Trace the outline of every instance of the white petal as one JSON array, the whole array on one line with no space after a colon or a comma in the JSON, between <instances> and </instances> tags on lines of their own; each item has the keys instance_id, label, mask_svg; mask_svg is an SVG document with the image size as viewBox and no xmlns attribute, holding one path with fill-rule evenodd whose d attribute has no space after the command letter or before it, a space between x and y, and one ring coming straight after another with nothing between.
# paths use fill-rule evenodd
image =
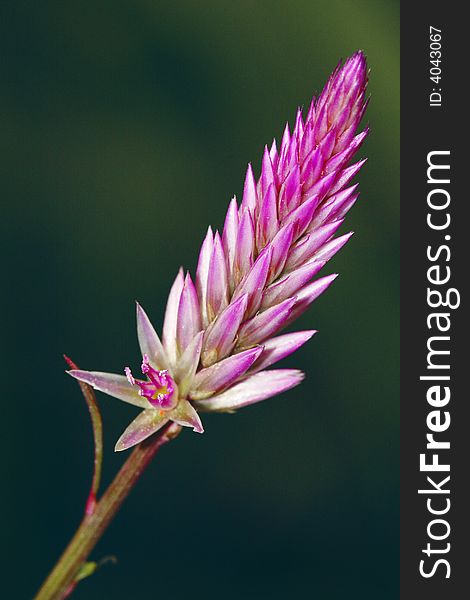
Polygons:
<instances>
[{"instance_id":1,"label":"white petal","mask_svg":"<svg viewBox=\"0 0 470 600\"><path fill-rule=\"evenodd\" d=\"M115 446L115 451L122 451L138 444L159 430L169 421L169 416L168 412L159 411L152 408L143 411L136 417L126 429L117 442Z\"/></svg>"},{"instance_id":2,"label":"white petal","mask_svg":"<svg viewBox=\"0 0 470 600\"><path fill-rule=\"evenodd\" d=\"M169 366L167 358L161 342L153 326L144 310L137 302L137 329L140 348L143 356L148 355L150 362L154 368L161 370L168 369Z\"/></svg>"},{"instance_id":3,"label":"white petal","mask_svg":"<svg viewBox=\"0 0 470 600\"><path fill-rule=\"evenodd\" d=\"M99 372L76 370L66 371L71 376L90 385L95 389L117 398L121 400L142 408L149 408L149 402L143 397L138 394L139 388L130 384L126 376L121 375Z\"/></svg>"},{"instance_id":4,"label":"white petal","mask_svg":"<svg viewBox=\"0 0 470 600\"><path fill-rule=\"evenodd\" d=\"M197 412L194 408L188 401L183 399L179 401L177 406L171 413L171 420L182 426L192 427L194 432L203 433L204 431L203 425Z\"/></svg>"},{"instance_id":5,"label":"white petal","mask_svg":"<svg viewBox=\"0 0 470 600\"><path fill-rule=\"evenodd\" d=\"M175 379L177 383L180 396L185 397L190 388L199 363L204 333L202 330L193 339L181 356L175 369Z\"/></svg>"},{"instance_id":6,"label":"white petal","mask_svg":"<svg viewBox=\"0 0 470 600\"><path fill-rule=\"evenodd\" d=\"M184 283L184 277L183 270L180 269L170 291L167 303L163 327L163 334L162 339L164 348L167 356L171 364L175 364L177 356L176 335L177 320L180 298Z\"/></svg>"},{"instance_id":7,"label":"white petal","mask_svg":"<svg viewBox=\"0 0 470 600\"><path fill-rule=\"evenodd\" d=\"M263 370L293 353L312 337L317 332L313 330L290 333L272 338L263 344L263 351L250 370L253 373Z\"/></svg>"},{"instance_id":8,"label":"white petal","mask_svg":"<svg viewBox=\"0 0 470 600\"><path fill-rule=\"evenodd\" d=\"M203 399L229 386L242 377L256 360L264 349L260 346L258 346L231 356L218 362L207 368L200 370L194 378L193 387L190 395L192 399Z\"/></svg>"},{"instance_id":9,"label":"white petal","mask_svg":"<svg viewBox=\"0 0 470 600\"><path fill-rule=\"evenodd\" d=\"M207 327L208 323L206 308L206 299L207 283L209 271L209 265L212 253L213 241L213 235L211 227L209 227L200 251L196 274L196 287L200 299L201 309L201 314L204 327Z\"/></svg>"},{"instance_id":10,"label":"white petal","mask_svg":"<svg viewBox=\"0 0 470 600\"><path fill-rule=\"evenodd\" d=\"M260 401L283 392L296 386L304 379L304 375L301 371L292 369L283 369L263 371L253 375L222 393L194 403L197 408L203 411L212 412L228 412Z\"/></svg>"}]
</instances>

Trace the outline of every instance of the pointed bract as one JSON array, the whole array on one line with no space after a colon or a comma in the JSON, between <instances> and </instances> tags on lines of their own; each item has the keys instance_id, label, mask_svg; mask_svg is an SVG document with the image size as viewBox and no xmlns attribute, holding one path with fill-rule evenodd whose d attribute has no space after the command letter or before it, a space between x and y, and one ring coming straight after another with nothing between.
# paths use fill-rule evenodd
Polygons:
<instances>
[{"instance_id":1,"label":"pointed bract","mask_svg":"<svg viewBox=\"0 0 470 600\"><path fill-rule=\"evenodd\" d=\"M171 365L176 364L177 354L176 333L178 318L178 311L181 293L184 285L184 277L183 270L181 267L170 291L166 307L163 329L162 341L166 354Z\"/></svg>"},{"instance_id":2,"label":"pointed bract","mask_svg":"<svg viewBox=\"0 0 470 600\"><path fill-rule=\"evenodd\" d=\"M126 429L117 442L115 446L115 451L122 451L130 448L140 443L161 429L169 420L168 414L163 411L159 411L152 409L146 409L137 416Z\"/></svg>"},{"instance_id":3,"label":"pointed bract","mask_svg":"<svg viewBox=\"0 0 470 600\"><path fill-rule=\"evenodd\" d=\"M175 373L175 380L178 385L178 392L181 397L185 397L189 392L197 369L199 364L203 341L204 331L199 331L184 351L177 365Z\"/></svg>"},{"instance_id":4,"label":"pointed bract","mask_svg":"<svg viewBox=\"0 0 470 600\"><path fill-rule=\"evenodd\" d=\"M308 229L316 235L319 228L324 224L328 224L335 220L335 221L341 219L343 215L343 209L346 204L357 198L357 194L355 193L357 186L352 186L344 190L329 197L322 205L316 213Z\"/></svg>"},{"instance_id":5,"label":"pointed bract","mask_svg":"<svg viewBox=\"0 0 470 600\"><path fill-rule=\"evenodd\" d=\"M149 403L145 398L139 395L138 388L133 387L126 376L122 375L101 372L77 370L66 371L67 373L76 379L90 385L95 389L126 402L142 408L149 408Z\"/></svg>"},{"instance_id":6,"label":"pointed bract","mask_svg":"<svg viewBox=\"0 0 470 600\"><path fill-rule=\"evenodd\" d=\"M253 215L258 202L258 201L255 181L251 164L249 164L247 170L245 180L243 197L242 202L242 208L250 210Z\"/></svg>"},{"instance_id":7,"label":"pointed bract","mask_svg":"<svg viewBox=\"0 0 470 600\"><path fill-rule=\"evenodd\" d=\"M313 259L316 261L321 261L325 262L331 259L349 240L352 236L354 232L349 232L349 233L334 239L329 242L323 246L314 254Z\"/></svg>"},{"instance_id":8,"label":"pointed bract","mask_svg":"<svg viewBox=\"0 0 470 600\"><path fill-rule=\"evenodd\" d=\"M301 201L301 190L302 192L301 184L300 167L297 163L288 175L280 188L279 197L279 214L283 217L297 208Z\"/></svg>"},{"instance_id":9,"label":"pointed bract","mask_svg":"<svg viewBox=\"0 0 470 600\"><path fill-rule=\"evenodd\" d=\"M201 315L202 324L205 328L210 323L207 314L207 285L213 246L213 235L211 227L209 227L200 251L196 273L196 287L199 299L200 299Z\"/></svg>"},{"instance_id":10,"label":"pointed bract","mask_svg":"<svg viewBox=\"0 0 470 600\"><path fill-rule=\"evenodd\" d=\"M264 197L260 210L257 229L257 248L259 252L265 247L267 243L271 241L279 230L279 224L277 214L277 198L276 191L273 184L271 184L268 189Z\"/></svg>"},{"instance_id":11,"label":"pointed bract","mask_svg":"<svg viewBox=\"0 0 470 600\"><path fill-rule=\"evenodd\" d=\"M326 261L317 260L313 260L294 271L286 275L276 282L267 287L264 292L260 309L266 309L279 303L295 295L297 291L305 285L321 270Z\"/></svg>"},{"instance_id":12,"label":"pointed bract","mask_svg":"<svg viewBox=\"0 0 470 600\"><path fill-rule=\"evenodd\" d=\"M261 177L259 183L259 189L261 192L262 198L266 194L270 185L276 185L276 179L268 148L265 145L264 153L262 161L262 168Z\"/></svg>"},{"instance_id":13,"label":"pointed bract","mask_svg":"<svg viewBox=\"0 0 470 600\"><path fill-rule=\"evenodd\" d=\"M258 314L250 320L243 324L240 329L239 339L237 346L240 348L245 348L263 342L284 327L287 323L291 315L294 306L296 302L296 297L285 300L277 305L273 306Z\"/></svg>"},{"instance_id":14,"label":"pointed bract","mask_svg":"<svg viewBox=\"0 0 470 600\"><path fill-rule=\"evenodd\" d=\"M188 400L181 400L176 408L171 415L171 420L182 426L192 427L194 432L203 433L204 429L200 418L197 412Z\"/></svg>"},{"instance_id":15,"label":"pointed bract","mask_svg":"<svg viewBox=\"0 0 470 600\"><path fill-rule=\"evenodd\" d=\"M263 350L258 359L255 361L250 369L250 373L254 373L265 369L293 353L311 338L316 332L315 330L290 333L272 338L263 344Z\"/></svg>"},{"instance_id":16,"label":"pointed bract","mask_svg":"<svg viewBox=\"0 0 470 600\"><path fill-rule=\"evenodd\" d=\"M218 362L210 367L203 369L197 373L190 395L191 399L199 399L208 397L216 392L229 386L243 375L244 375L258 357L262 351L262 347L256 347L231 356Z\"/></svg>"},{"instance_id":17,"label":"pointed bract","mask_svg":"<svg viewBox=\"0 0 470 600\"><path fill-rule=\"evenodd\" d=\"M333 282L337 278L338 274L333 274L319 279L309 284L297 293L296 301L289 316L287 317L285 325L286 326L292 322L305 312L312 302L318 298Z\"/></svg>"},{"instance_id":18,"label":"pointed bract","mask_svg":"<svg viewBox=\"0 0 470 600\"><path fill-rule=\"evenodd\" d=\"M294 227L292 223L287 225L283 226L269 245L272 253L266 284L269 284L281 274L285 266L289 256L289 253L293 238L294 232Z\"/></svg>"},{"instance_id":19,"label":"pointed bract","mask_svg":"<svg viewBox=\"0 0 470 600\"><path fill-rule=\"evenodd\" d=\"M248 297L246 315L251 316L257 311L260 305L263 291L267 278L269 270L272 253L272 249L270 248L261 253L252 268L236 289L233 296L232 301L236 300L246 294Z\"/></svg>"},{"instance_id":20,"label":"pointed bract","mask_svg":"<svg viewBox=\"0 0 470 600\"><path fill-rule=\"evenodd\" d=\"M304 378L304 374L301 371L292 369L269 370L257 373L249 377L240 383L235 385L226 391L205 400L198 401L195 406L203 411L216 412L232 412L237 409L256 403L286 391L300 384Z\"/></svg>"},{"instance_id":21,"label":"pointed bract","mask_svg":"<svg viewBox=\"0 0 470 600\"><path fill-rule=\"evenodd\" d=\"M252 216L250 210L244 209L239 222L232 271L232 288L234 288L249 271L253 264L253 260L255 236L254 226Z\"/></svg>"},{"instance_id":22,"label":"pointed bract","mask_svg":"<svg viewBox=\"0 0 470 600\"><path fill-rule=\"evenodd\" d=\"M285 265L285 271L290 272L304 264L315 256L317 252L320 252L326 244L335 233L341 225L343 221L340 219L317 228L317 231L310 234L307 234L298 240L291 250Z\"/></svg>"},{"instance_id":23,"label":"pointed bract","mask_svg":"<svg viewBox=\"0 0 470 600\"><path fill-rule=\"evenodd\" d=\"M177 346L179 353L182 353L186 347L190 344L195 336L202 328L200 316L200 308L199 301L195 287L188 272L185 279L179 302L177 317L177 325L176 332Z\"/></svg>"},{"instance_id":24,"label":"pointed bract","mask_svg":"<svg viewBox=\"0 0 470 600\"><path fill-rule=\"evenodd\" d=\"M142 356L146 355L150 358L150 362L156 369L168 369L170 366L161 342L156 332L147 315L139 303L136 303L137 317L137 329L139 344L141 350Z\"/></svg>"},{"instance_id":25,"label":"pointed bract","mask_svg":"<svg viewBox=\"0 0 470 600\"><path fill-rule=\"evenodd\" d=\"M207 286L206 309L207 313L208 323L211 323L215 318L229 303L229 295L227 269L225 256L222 245L222 242L218 233L216 233L209 268Z\"/></svg>"},{"instance_id":26,"label":"pointed bract","mask_svg":"<svg viewBox=\"0 0 470 600\"><path fill-rule=\"evenodd\" d=\"M238 209L236 198L234 196L230 203L225 220L222 239L223 247L227 263L227 270L229 277L230 293L233 293L232 271L236 248L239 224ZM203 299L200 294L201 303Z\"/></svg>"},{"instance_id":27,"label":"pointed bract","mask_svg":"<svg viewBox=\"0 0 470 600\"><path fill-rule=\"evenodd\" d=\"M201 361L203 366L207 367L224 358L231 352L236 342L238 332L246 311L248 300L248 294L243 294L239 299L232 302L218 317L205 332Z\"/></svg>"}]
</instances>

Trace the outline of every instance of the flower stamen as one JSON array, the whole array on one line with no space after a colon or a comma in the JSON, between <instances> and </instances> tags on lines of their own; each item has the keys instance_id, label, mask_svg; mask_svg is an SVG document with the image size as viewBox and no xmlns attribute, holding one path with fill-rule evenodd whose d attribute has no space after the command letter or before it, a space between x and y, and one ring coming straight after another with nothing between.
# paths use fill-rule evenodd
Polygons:
<instances>
[{"instance_id":1,"label":"flower stamen","mask_svg":"<svg viewBox=\"0 0 470 600\"><path fill-rule=\"evenodd\" d=\"M156 408L163 410L171 410L177 405L177 395L175 392L176 384L169 374L167 370L156 370L150 364L148 356L144 355L141 368L144 375L146 375L149 381L139 381L134 378L129 367L125 367L125 373L129 382L133 385L139 386L139 395L144 397Z\"/></svg>"}]
</instances>

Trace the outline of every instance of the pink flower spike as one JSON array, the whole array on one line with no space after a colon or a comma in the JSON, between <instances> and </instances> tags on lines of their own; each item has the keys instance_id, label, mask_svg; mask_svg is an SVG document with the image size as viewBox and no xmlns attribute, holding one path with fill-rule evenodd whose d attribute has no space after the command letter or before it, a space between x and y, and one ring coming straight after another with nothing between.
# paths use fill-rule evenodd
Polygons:
<instances>
[{"instance_id":1,"label":"pink flower spike","mask_svg":"<svg viewBox=\"0 0 470 600\"><path fill-rule=\"evenodd\" d=\"M367 68L364 54L357 52L334 70L319 97L313 99L304 118L301 109L297 109L293 131L286 124L280 145L274 140L270 148L264 147L260 176L256 179L250 163L247 168L240 208L234 196L229 204L221 236L209 227L200 250L194 285L189 272L185 277L181 268L171 288L166 308L161 341L144 310L137 304L137 326L144 379L135 379L129 368L125 369L126 376L90 371L71 370L70 375L108 394L144 409L121 436L115 449L122 450L137 444L170 421L200 432L204 431L197 411L231 411L288 390L303 381L303 373L296 370L264 370L301 347L316 332L312 330L276 335L294 321L330 286L336 275L315 279L325 263L333 257L351 237L350 233L334 238L358 196L357 185L350 184L366 160L350 164L368 134L368 129L357 132L366 107Z\"/></svg>"}]
</instances>

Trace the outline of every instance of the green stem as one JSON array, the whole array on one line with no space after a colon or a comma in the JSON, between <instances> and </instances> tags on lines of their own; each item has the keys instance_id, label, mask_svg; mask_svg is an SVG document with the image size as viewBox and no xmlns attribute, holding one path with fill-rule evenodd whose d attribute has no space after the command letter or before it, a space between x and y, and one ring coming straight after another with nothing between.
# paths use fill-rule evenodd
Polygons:
<instances>
[{"instance_id":1,"label":"green stem","mask_svg":"<svg viewBox=\"0 0 470 600\"><path fill-rule=\"evenodd\" d=\"M99 540L142 473L160 448L179 434L182 429L179 425L172 423L157 437L153 436L136 447L96 505L93 513L85 516L74 536L37 594L34 600L61 600L68 595L76 582L76 578L82 566Z\"/></svg>"}]
</instances>

